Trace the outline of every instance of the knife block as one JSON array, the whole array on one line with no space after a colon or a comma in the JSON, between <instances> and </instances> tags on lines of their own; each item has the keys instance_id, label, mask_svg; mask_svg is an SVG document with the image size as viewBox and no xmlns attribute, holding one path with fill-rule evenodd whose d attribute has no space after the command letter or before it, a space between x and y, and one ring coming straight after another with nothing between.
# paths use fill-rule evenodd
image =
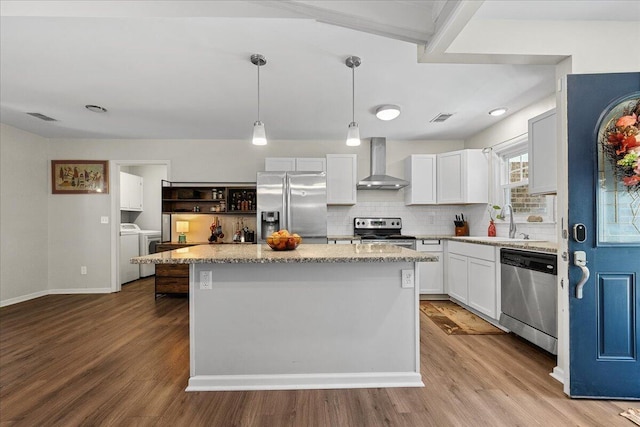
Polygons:
<instances>
[{"instance_id":1,"label":"knife block","mask_svg":"<svg viewBox=\"0 0 640 427\"><path fill-rule=\"evenodd\" d=\"M469 236L469 229L467 221L464 221L463 226L455 226L455 236Z\"/></svg>"}]
</instances>

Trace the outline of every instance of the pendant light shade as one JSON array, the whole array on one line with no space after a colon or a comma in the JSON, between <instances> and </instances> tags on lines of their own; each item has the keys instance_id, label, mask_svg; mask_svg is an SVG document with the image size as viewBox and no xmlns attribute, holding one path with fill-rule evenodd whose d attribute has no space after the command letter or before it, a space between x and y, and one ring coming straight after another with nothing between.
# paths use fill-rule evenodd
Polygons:
<instances>
[{"instance_id":1,"label":"pendant light shade","mask_svg":"<svg viewBox=\"0 0 640 427\"><path fill-rule=\"evenodd\" d=\"M266 145L267 143L266 132L264 124L260 120L260 67L266 64L266 59L263 55L259 54L254 54L249 58L253 64L257 66L257 82L258 115L258 120L254 122L254 125L252 143L255 145Z\"/></svg>"},{"instance_id":2,"label":"pendant light shade","mask_svg":"<svg viewBox=\"0 0 640 427\"><path fill-rule=\"evenodd\" d=\"M346 144L348 146L359 146L361 143L358 124L352 121L349 125L348 130Z\"/></svg>"},{"instance_id":3,"label":"pendant light shade","mask_svg":"<svg viewBox=\"0 0 640 427\"><path fill-rule=\"evenodd\" d=\"M361 63L361 59L356 56L349 56L345 62L346 66L352 69L352 122L349 124L348 129L346 144L348 146L359 146L361 142L360 139L359 129L358 125L355 121L355 70Z\"/></svg>"},{"instance_id":4,"label":"pendant light shade","mask_svg":"<svg viewBox=\"0 0 640 427\"><path fill-rule=\"evenodd\" d=\"M267 143L265 128L264 124L260 121L256 121L254 124L253 133L252 143L255 145L266 145Z\"/></svg>"}]
</instances>

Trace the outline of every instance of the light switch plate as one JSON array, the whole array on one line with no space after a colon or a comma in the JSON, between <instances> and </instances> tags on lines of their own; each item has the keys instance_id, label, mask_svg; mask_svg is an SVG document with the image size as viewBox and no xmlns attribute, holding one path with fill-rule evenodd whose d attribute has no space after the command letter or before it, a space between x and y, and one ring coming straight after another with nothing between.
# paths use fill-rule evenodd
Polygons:
<instances>
[{"instance_id":1,"label":"light switch plate","mask_svg":"<svg viewBox=\"0 0 640 427\"><path fill-rule=\"evenodd\" d=\"M402 270L402 275L401 284L402 288L413 288L414 286L414 270Z\"/></svg>"},{"instance_id":2,"label":"light switch plate","mask_svg":"<svg viewBox=\"0 0 640 427\"><path fill-rule=\"evenodd\" d=\"M101 216L101 224L108 224L109 222L109 217L107 216Z\"/></svg>"}]
</instances>

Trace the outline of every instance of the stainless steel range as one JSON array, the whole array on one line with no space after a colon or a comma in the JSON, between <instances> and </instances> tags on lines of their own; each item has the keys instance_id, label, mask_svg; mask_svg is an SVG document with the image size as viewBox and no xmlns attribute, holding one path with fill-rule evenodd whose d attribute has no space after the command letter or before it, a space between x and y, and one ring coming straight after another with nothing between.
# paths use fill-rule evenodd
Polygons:
<instances>
[{"instance_id":1,"label":"stainless steel range","mask_svg":"<svg viewBox=\"0 0 640 427\"><path fill-rule=\"evenodd\" d=\"M395 245L415 250L416 237L401 234L402 228L402 222L401 218L368 218L356 217L354 220L354 235L361 238L364 243L382 243Z\"/></svg>"}]
</instances>

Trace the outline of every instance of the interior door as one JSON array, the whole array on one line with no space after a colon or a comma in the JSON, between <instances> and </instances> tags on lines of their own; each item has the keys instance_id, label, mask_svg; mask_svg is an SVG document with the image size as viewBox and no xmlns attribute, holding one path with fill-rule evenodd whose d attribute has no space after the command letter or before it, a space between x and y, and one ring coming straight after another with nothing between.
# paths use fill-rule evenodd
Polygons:
<instances>
[{"instance_id":1,"label":"interior door","mask_svg":"<svg viewBox=\"0 0 640 427\"><path fill-rule=\"evenodd\" d=\"M569 221L569 238L570 266L569 270L570 354L570 393L572 397L625 398L640 398L640 364L639 360L640 306L638 279L640 272L640 239L638 205L621 182L605 169L615 170L614 162L598 150L598 146L602 141L601 131L604 118L616 103L640 90L640 73L621 73L616 74L572 75L567 77ZM585 257L590 274L583 287L582 299L577 292L577 286L583 276L582 268L575 265L581 254Z\"/></svg>"}]
</instances>

